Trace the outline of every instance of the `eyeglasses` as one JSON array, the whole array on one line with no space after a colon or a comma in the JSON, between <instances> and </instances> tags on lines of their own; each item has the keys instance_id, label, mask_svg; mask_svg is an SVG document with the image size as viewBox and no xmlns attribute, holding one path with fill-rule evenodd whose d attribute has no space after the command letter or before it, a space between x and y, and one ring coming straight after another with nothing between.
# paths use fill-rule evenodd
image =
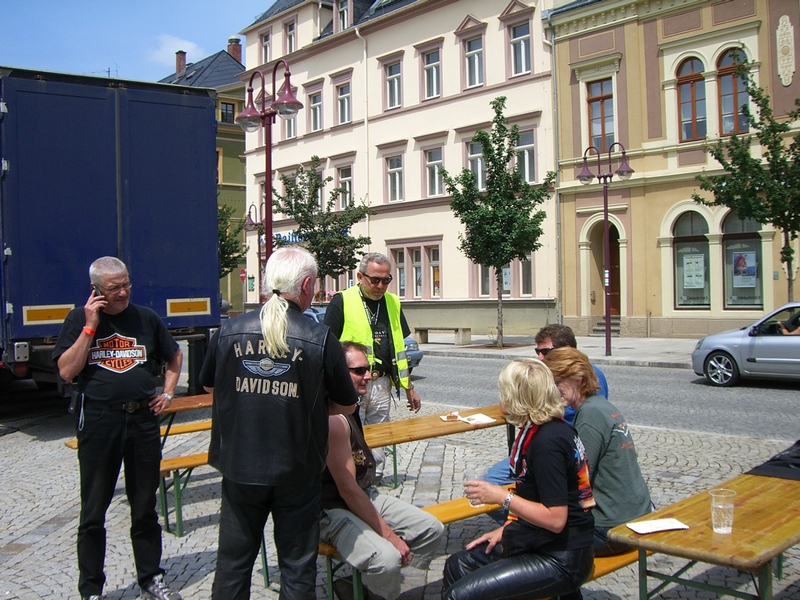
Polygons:
<instances>
[{"instance_id":1,"label":"eyeglasses","mask_svg":"<svg viewBox=\"0 0 800 600\"><path fill-rule=\"evenodd\" d=\"M113 295L118 293L123 290L128 291L132 288L132 284L129 280L128 282L124 283L120 286L111 287L109 288L105 288L102 286L95 284L96 287L102 290L104 290L107 295Z\"/></svg>"},{"instance_id":2,"label":"eyeglasses","mask_svg":"<svg viewBox=\"0 0 800 600\"><path fill-rule=\"evenodd\" d=\"M542 356L546 356L550 351L554 350L553 346L548 348L537 348L535 349L537 354L541 354Z\"/></svg>"},{"instance_id":3,"label":"eyeglasses","mask_svg":"<svg viewBox=\"0 0 800 600\"><path fill-rule=\"evenodd\" d=\"M369 367L367 366L359 366L357 367L348 367L350 371L354 373L359 376L363 376L369 371Z\"/></svg>"},{"instance_id":4,"label":"eyeglasses","mask_svg":"<svg viewBox=\"0 0 800 600\"><path fill-rule=\"evenodd\" d=\"M372 285L376 285L383 284L388 286L394 278L390 275L386 277L381 277L371 276L365 273L361 272L362 276L368 280Z\"/></svg>"}]
</instances>

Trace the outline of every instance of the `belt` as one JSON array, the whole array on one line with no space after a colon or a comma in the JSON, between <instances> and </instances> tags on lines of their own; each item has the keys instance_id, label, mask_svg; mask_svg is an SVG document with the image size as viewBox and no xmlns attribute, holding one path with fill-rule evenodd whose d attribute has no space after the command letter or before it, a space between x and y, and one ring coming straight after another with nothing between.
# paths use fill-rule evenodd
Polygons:
<instances>
[{"instance_id":1,"label":"belt","mask_svg":"<svg viewBox=\"0 0 800 600\"><path fill-rule=\"evenodd\" d=\"M118 402L120 401L112 402L106 402L87 399L92 404L102 405L111 410L120 410L132 413L144 408L148 407L149 400Z\"/></svg>"}]
</instances>

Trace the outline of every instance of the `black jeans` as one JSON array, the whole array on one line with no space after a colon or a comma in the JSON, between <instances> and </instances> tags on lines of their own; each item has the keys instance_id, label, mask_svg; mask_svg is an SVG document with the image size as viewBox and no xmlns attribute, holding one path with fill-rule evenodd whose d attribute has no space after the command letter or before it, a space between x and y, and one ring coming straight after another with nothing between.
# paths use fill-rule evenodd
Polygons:
<instances>
[{"instance_id":1,"label":"black jeans","mask_svg":"<svg viewBox=\"0 0 800 600\"><path fill-rule=\"evenodd\" d=\"M211 597L216 600L249 600L253 565L259 551L265 525L270 512L273 517L275 542L281 574L280 600L305 600L315 597L316 567L319 540L320 478L297 486L263 486L238 484L223 477L222 484L217 564Z\"/></svg>"},{"instance_id":2,"label":"black jeans","mask_svg":"<svg viewBox=\"0 0 800 600\"><path fill-rule=\"evenodd\" d=\"M156 493L158 489L161 451L158 419L147 406L132 413L121 410L111 410L99 402L85 401L79 414L81 425L77 433L81 488L81 510L77 541L79 576L78 588L82 597L101 594L105 582L104 563L106 544L105 516L113 496L121 467L124 462L126 495L131 508L131 523L130 532L138 582L144 588L154 577L164 572L160 567L162 548L161 530L156 511Z\"/></svg>"},{"instance_id":3,"label":"black jeans","mask_svg":"<svg viewBox=\"0 0 800 600\"><path fill-rule=\"evenodd\" d=\"M555 597L570 597L590 575L593 567L593 552L591 547L570 551L526 553L504 558L498 544L489 555L485 553L486 546L482 545L470 550L464 550L450 556L446 562L444 572L443 600L490 600Z\"/></svg>"}]
</instances>

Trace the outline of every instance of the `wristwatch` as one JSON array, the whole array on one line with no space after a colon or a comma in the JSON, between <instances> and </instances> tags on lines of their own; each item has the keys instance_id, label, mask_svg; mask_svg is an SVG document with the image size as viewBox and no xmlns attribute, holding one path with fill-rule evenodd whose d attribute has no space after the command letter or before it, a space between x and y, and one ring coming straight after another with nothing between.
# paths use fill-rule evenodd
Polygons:
<instances>
[{"instance_id":1,"label":"wristwatch","mask_svg":"<svg viewBox=\"0 0 800 600\"><path fill-rule=\"evenodd\" d=\"M509 492L504 501L502 505L503 510L509 511L511 500L515 496L514 492Z\"/></svg>"},{"instance_id":2,"label":"wristwatch","mask_svg":"<svg viewBox=\"0 0 800 600\"><path fill-rule=\"evenodd\" d=\"M161 395L167 398L170 403L173 399L173 396L167 393L163 393L163 391Z\"/></svg>"},{"instance_id":3,"label":"wristwatch","mask_svg":"<svg viewBox=\"0 0 800 600\"><path fill-rule=\"evenodd\" d=\"M409 382L407 390L411 390L415 389L413 383Z\"/></svg>"}]
</instances>

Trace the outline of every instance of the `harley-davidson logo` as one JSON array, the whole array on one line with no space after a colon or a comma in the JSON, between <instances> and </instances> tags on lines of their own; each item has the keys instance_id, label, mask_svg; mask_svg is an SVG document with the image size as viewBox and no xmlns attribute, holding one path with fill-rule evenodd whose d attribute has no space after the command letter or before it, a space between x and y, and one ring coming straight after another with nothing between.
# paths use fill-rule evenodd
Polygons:
<instances>
[{"instance_id":1,"label":"harley-davidson logo","mask_svg":"<svg viewBox=\"0 0 800 600\"><path fill-rule=\"evenodd\" d=\"M114 372L123 373L146 361L146 348L136 344L136 339L125 337L115 333L111 336L96 341L97 347L90 348L88 359L89 364L98 366Z\"/></svg>"}]
</instances>

